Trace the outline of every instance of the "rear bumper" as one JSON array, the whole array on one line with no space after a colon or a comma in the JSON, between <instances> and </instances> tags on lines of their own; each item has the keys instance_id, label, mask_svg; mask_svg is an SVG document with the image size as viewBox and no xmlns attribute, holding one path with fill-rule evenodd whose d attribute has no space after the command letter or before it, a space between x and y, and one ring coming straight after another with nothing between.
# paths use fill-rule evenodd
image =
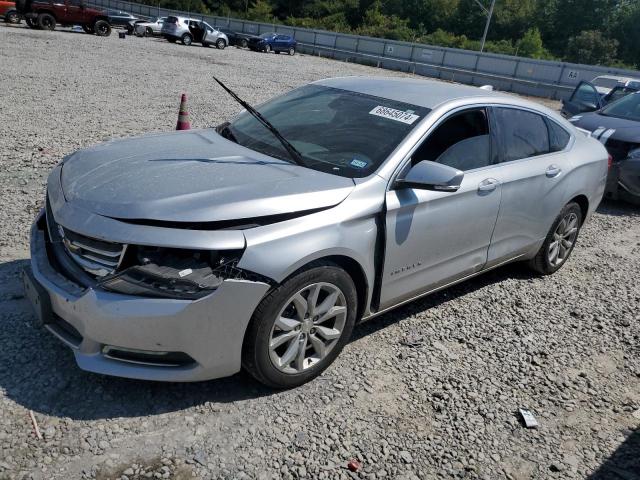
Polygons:
<instances>
[{"instance_id":1,"label":"rear bumper","mask_svg":"<svg viewBox=\"0 0 640 480\"><path fill-rule=\"evenodd\" d=\"M242 342L246 328L256 307L269 288L267 283L236 280L227 280L211 295L195 301L138 297L108 292L97 288L82 288L55 270L47 256L45 232L36 221L31 232L31 278L37 282L37 290L46 292L46 301L52 314L44 320L44 326L73 350L77 364L84 370L109 375L138 379L181 382L206 380L232 375L240 370ZM160 352L179 353L190 360L186 362L150 362L143 360ZM133 358L113 357L113 350L133 352Z\"/></svg>"}]
</instances>

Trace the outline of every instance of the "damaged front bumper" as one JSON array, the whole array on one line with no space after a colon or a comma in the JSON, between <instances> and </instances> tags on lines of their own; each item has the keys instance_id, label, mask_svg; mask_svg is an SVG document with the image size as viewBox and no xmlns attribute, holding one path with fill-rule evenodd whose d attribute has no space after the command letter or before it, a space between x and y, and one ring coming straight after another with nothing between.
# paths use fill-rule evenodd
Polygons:
<instances>
[{"instance_id":1,"label":"damaged front bumper","mask_svg":"<svg viewBox=\"0 0 640 480\"><path fill-rule=\"evenodd\" d=\"M33 224L31 235L31 269L23 275L27 296L36 308L38 318L45 327L72 349L79 367L92 372L130 378L163 381L199 381L232 375L240 370L243 337L254 310L270 287L267 283L256 281L225 279L215 291L206 297L196 300L139 297L110 292L97 287L82 287L56 270L48 255L44 222L40 219Z\"/></svg>"}]
</instances>

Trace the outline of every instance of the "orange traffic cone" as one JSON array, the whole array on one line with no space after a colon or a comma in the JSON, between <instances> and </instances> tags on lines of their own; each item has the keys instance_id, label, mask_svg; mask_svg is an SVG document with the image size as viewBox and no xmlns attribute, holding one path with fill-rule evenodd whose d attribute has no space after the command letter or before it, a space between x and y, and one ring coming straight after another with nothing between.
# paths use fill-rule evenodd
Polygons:
<instances>
[{"instance_id":1,"label":"orange traffic cone","mask_svg":"<svg viewBox=\"0 0 640 480\"><path fill-rule=\"evenodd\" d=\"M177 120L176 130L189 130L191 127L189 116L187 109L187 95L183 93L181 99L178 121Z\"/></svg>"}]
</instances>

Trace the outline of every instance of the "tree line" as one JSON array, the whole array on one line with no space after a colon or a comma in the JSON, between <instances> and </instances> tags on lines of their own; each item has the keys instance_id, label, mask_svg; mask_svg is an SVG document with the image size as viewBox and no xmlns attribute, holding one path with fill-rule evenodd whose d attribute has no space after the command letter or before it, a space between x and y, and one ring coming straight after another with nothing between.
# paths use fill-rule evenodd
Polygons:
<instances>
[{"instance_id":1,"label":"tree line","mask_svg":"<svg viewBox=\"0 0 640 480\"><path fill-rule=\"evenodd\" d=\"M312 28L449 47L479 50L486 19L486 10L492 0L144 0L142 2L167 8L295 26ZM544 59L554 59L580 63L628 68L640 68L640 0L497 0L484 51Z\"/></svg>"}]
</instances>

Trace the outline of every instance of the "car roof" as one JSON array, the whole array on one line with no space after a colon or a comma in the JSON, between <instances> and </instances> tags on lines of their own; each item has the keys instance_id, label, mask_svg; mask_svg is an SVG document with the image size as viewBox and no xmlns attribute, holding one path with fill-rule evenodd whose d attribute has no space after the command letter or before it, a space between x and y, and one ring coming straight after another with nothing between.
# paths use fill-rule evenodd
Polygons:
<instances>
[{"instance_id":1,"label":"car roof","mask_svg":"<svg viewBox=\"0 0 640 480\"><path fill-rule=\"evenodd\" d=\"M393 100L432 109L445 102L456 99L482 97L509 98L530 106L531 102L523 102L515 97L484 89L457 84L433 81L424 79L381 77L338 77L319 81L315 84L352 91L359 93L387 98Z\"/></svg>"}]
</instances>

